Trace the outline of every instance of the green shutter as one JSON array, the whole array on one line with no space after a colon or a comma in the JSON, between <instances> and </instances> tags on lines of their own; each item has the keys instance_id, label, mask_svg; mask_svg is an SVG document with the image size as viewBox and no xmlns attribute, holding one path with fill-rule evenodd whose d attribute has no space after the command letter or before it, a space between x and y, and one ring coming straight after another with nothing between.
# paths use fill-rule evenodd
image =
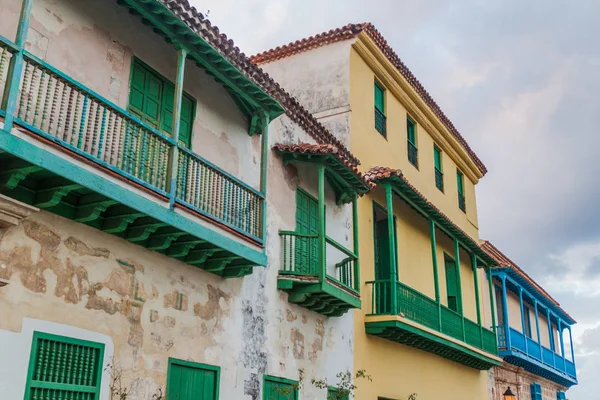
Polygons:
<instances>
[{"instance_id":1,"label":"green shutter","mask_svg":"<svg viewBox=\"0 0 600 400\"><path fill-rule=\"evenodd\" d=\"M557 393L557 400L566 400L566 396L565 392L559 391Z\"/></svg>"},{"instance_id":2,"label":"green shutter","mask_svg":"<svg viewBox=\"0 0 600 400\"><path fill-rule=\"evenodd\" d=\"M448 308L458 313L459 308L458 303L458 287L457 272L457 268L456 264L454 260L447 256L445 258L446 284L448 304Z\"/></svg>"},{"instance_id":3,"label":"green shutter","mask_svg":"<svg viewBox=\"0 0 600 400\"><path fill-rule=\"evenodd\" d=\"M457 183L458 193L462 195L464 195L464 189L463 174L459 171L457 171Z\"/></svg>"},{"instance_id":4,"label":"green shutter","mask_svg":"<svg viewBox=\"0 0 600 400\"><path fill-rule=\"evenodd\" d=\"M180 360L170 359L169 362L167 384L167 399L186 400L218 400L219 389L220 368L218 367Z\"/></svg>"},{"instance_id":5,"label":"green shutter","mask_svg":"<svg viewBox=\"0 0 600 400\"><path fill-rule=\"evenodd\" d=\"M298 400L298 396L297 383L286 379L279 378L268 376L264 376L263 395L263 400Z\"/></svg>"},{"instance_id":6,"label":"green shutter","mask_svg":"<svg viewBox=\"0 0 600 400\"><path fill-rule=\"evenodd\" d=\"M132 70L129 105L130 112L154 128L170 136L172 132L174 97L175 86L171 82L146 66L140 60L134 60ZM191 147L191 136L194 116L195 102L191 97L184 93L182 99L179 141L187 147Z\"/></svg>"},{"instance_id":7,"label":"green shutter","mask_svg":"<svg viewBox=\"0 0 600 400\"><path fill-rule=\"evenodd\" d=\"M341 389L339 394L338 389L333 387L329 387L331 388L328 388L327 396L327 400L349 400L349 394L344 394L346 390Z\"/></svg>"},{"instance_id":8,"label":"green shutter","mask_svg":"<svg viewBox=\"0 0 600 400\"><path fill-rule=\"evenodd\" d=\"M34 332L28 372L25 396L24 400L98 400L100 391L104 350L103 344L38 332Z\"/></svg>"},{"instance_id":9,"label":"green shutter","mask_svg":"<svg viewBox=\"0 0 600 400\"><path fill-rule=\"evenodd\" d=\"M436 146L434 146L434 165L437 170L442 171L441 152L441 150Z\"/></svg>"},{"instance_id":10,"label":"green shutter","mask_svg":"<svg viewBox=\"0 0 600 400\"><path fill-rule=\"evenodd\" d=\"M375 100L375 107L380 111L385 114L384 99L384 90L382 86L376 82L375 82L374 86Z\"/></svg>"},{"instance_id":11,"label":"green shutter","mask_svg":"<svg viewBox=\"0 0 600 400\"><path fill-rule=\"evenodd\" d=\"M314 235L318 235L319 231L319 222L318 201L307 193L301 190L297 190L296 195L296 232ZM296 240L296 268L298 272L309 274L316 274L318 271L318 241L314 239L298 237Z\"/></svg>"},{"instance_id":12,"label":"green shutter","mask_svg":"<svg viewBox=\"0 0 600 400\"><path fill-rule=\"evenodd\" d=\"M532 383L530 387L531 389L531 399L534 400L543 400L542 393L542 389L540 384L538 383Z\"/></svg>"},{"instance_id":13,"label":"green shutter","mask_svg":"<svg viewBox=\"0 0 600 400\"><path fill-rule=\"evenodd\" d=\"M408 117L407 118L407 137L408 141L416 147L417 143L416 142L416 126L414 122Z\"/></svg>"}]
</instances>

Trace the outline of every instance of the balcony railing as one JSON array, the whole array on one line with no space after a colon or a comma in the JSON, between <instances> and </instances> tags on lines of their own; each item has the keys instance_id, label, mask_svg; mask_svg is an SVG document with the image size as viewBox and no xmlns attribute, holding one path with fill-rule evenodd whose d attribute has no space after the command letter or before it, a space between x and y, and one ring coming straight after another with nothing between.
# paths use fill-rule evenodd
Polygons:
<instances>
[{"instance_id":1,"label":"balcony railing","mask_svg":"<svg viewBox=\"0 0 600 400\"><path fill-rule=\"evenodd\" d=\"M498 337L498 346L501 353L504 350L528 356L550 368L560 373L563 373L575 379L576 379L576 371L574 363L570 361L546 347L533 340L520 332L510 327L508 329L510 337L511 349L507 348L507 343L506 326L502 325L497 327Z\"/></svg>"},{"instance_id":2,"label":"balcony railing","mask_svg":"<svg viewBox=\"0 0 600 400\"><path fill-rule=\"evenodd\" d=\"M493 354L497 353L495 333L473 322L416 290L400 282L395 282L397 295L396 304L398 314L415 322L464 342L475 347L482 349ZM371 315L391 314L392 307L392 282L379 280L367 282L372 288L372 304Z\"/></svg>"},{"instance_id":3,"label":"balcony railing","mask_svg":"<svg viewBox=\"0 0 600 400\"><path fill-rule=\"evenodd\" d=\"M407 140L407 144L408 158L409 162L417 168L419 167L418 160L418 150L416 146L411 142Z\"/></svg>"},{"instance_id":4,"label":"balcony railing","mask_svg":"<svg viewBox=\"0 0 600 400\"><path fill-rule=\"evenodd\" d=\"M376 107L375 108L375 127L379 133L381 133L385 138L387 134L386 123L386 117L384 113Z\"/></svg>"},{"instance_id":5,"label":"balcony railing","mask_svg":"<svg viewBox=\"0 0 600 400\"><path fill-rule=\"evenodd\" d=\"M323 270L325 270L324 276L329 280L334 282L352 292L358 293L359 287L357 265L357 258L355 254L329 237L325 236L326 246L326 254L330 255L324 260L319 260L318 247L319 236L291 231L280 231L279 233L282 239L282 244L283 262L279 273L293 275L318 277ZM326 273L333 269L333 275ZM328 268L328 263L330 263L332 268Z\"/></svg>"},{"instance_id":6,"label":"balcony railing","mask_svg":"<svg viewBox=\"0 0 600 400\"><path fill-rule=\"evenodd\" d=\"M261 193L194 153L178 144L172 139L96 93L26 51L15 115L15 123L71 152L158 194L164 196L257 242L262 244L262 217L264 198ZM4 92L10 59L15 50L14 45L0 37L0 94ZM175 193L170 192L169 174L175 147L179 153L179 159Z\"/></svg>"}]
</instances>

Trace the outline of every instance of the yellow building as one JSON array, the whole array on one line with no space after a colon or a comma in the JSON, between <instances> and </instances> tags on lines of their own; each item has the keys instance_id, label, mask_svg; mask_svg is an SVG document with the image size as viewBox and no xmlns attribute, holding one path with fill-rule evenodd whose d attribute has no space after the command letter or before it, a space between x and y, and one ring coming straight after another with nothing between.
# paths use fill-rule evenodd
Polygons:
<instances>
[{"instance_id":1,"label":"yellow building","mask_svg":"<svg viewBox=\"0 0 600 400\"><path fill-rule=\"evenodd\" d=\"M354 369L363 369L373 378L372 382L357 381L356 399L406 399L415 393L418 399L482 399L488 397L488 370L502 361L498 356L490 269L496 261L479 246L475 186L486 173L486 168L453 125L372 24L350 25L256 55L252 59L294 95L362 161L361 171L376 188L358 200L360 283L362 308L354 312Z\"/></svg>"}]
</instances>

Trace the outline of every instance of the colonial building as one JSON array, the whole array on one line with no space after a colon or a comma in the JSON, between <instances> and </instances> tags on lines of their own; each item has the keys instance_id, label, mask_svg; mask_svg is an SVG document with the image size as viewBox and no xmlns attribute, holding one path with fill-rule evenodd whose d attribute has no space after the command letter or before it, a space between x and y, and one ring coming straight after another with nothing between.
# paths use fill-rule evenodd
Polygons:
<instances>
[{"instance_id":1,"label":"colonial building","mask_svg":"<svg viewBox=\"0 0 600 400\"><path fill-rule=\"evenodd\" d=\"M577 383L577 378L571 329L575 321L551 296L524 271L488 241L482 243L482 248L496 259L497 265L492 272L497 309L496 310L499 354L504 360L501 366L497 366L492 369L492 384L490 392L490 400L502 400L505 392L510 387L517 400L564 400L566 390Z\"/></svg>"},{"instance_id":2,"label":"colonial building","mask_svg":"<svg viewBox=\"0 0 600 400\"><path fill-rule=\"evenodd\" d=\"M488 369L503 364L497 352L491 271L496 262L479 244L475 186L486 173L486 168L455 127L374 26L367 24L347 26L317 35L253 56L253 60L291 92L363 162L361 170L375 189L358 200L358 246L356 252L360 265L360 289L362 308L354 312L354 364L356 370L366 370L374 382L357 381L356 399L406 399L415 393L418 399L479 400L488 397Z\"/></svg>"},{"instance_id":3,"label":"colonial building","mask_svg":"<svg viewBox=\"0 0 600 400\"><path fill-rule=\"evenodd\" d=\"M359 160L332 133L249 59L185 0L0 0L0 320L0 387L2 400L108 400L126 389L129 399L241 399L326 398L328 389L296 384L303 369L306 383L313 378L334 383L337 374L353 370L354 318L347 310L361 306L358 266L357 197L372 187L358 170Z\"/></svg>"}]
</instances>

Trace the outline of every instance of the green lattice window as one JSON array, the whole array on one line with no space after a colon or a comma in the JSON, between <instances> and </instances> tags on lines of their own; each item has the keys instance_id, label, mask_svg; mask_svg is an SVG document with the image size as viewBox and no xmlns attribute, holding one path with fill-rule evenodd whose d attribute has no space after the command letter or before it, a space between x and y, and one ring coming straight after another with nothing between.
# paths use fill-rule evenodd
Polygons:
<instances>
[{"instance_id":1,"label":"green lattice window","mask_svg":"<svg viewBox=\"0 0 600 400\"><path fill-rule=\"evenodd\" d=\"M466 212L466 208L464 192L464 178L463 174L459 171L457 169L457 182L458 200L458 204L460 209L464 212Z\"/></svg>"},{"instance_id":2,"label":"green lattice window","mask_svg":"<svg viewBox=\"0 0 600 400\"><path fill-rule=\"evenodd\" d=\"M349 400L349 394L344 389L340 389L332 387L331 387L329 388L328 389L327 396L327 400Z\"/></svg>"},{"instance_id":3,"label":"green lattice window","mask_svg":"<svg viewBox=\"0 0 600 400\"><path fill-rule=\"evenodd\" d=\"M386 134L386 127L385 104L385 90L382 85L375 81L374 86L374 98L375 120L375 126L379 133L381 133L385 138Z\"/></svg>"},{"instance_id":4,"label":"green lattice window","mask_svg":"<svg viewBox=\"0 0 600 400\"><path fill-rule=\"evenodd\" d=\"M559 391L557 393L557 400L566 400L566 396L565 392Z\"/></svg>"},{"instance_id":5,"label":"green lattice window","mask_svg":"<svg viewBox=\"0 0 600 400\"><path fill-rule=\"evenodd\" d=\"M99 396L104 352L104 344L92 342L39 332L34 332L28 372L25 396L25 400L98 400Z\"/></svg>"},{"instance_id":6,"label":"green lattice window","mask_svg":"<svg viewBox=\"0 0 600 400\"><path fill-rule=\"evenodd\" d=\"M130 112L154 128L170 136L172 131L174 97L175 85L138 59L134 59L131 72L129 106ZM190 147L195 108L195 102L192 97L184 93L182 99L179 140L185 146Z\"/></svg>"},{"instance_id":7,"label":"green lattice window","mask_svg":"<svg viewBox=\"0 0 600 400\"><path fill-rule=\"evenodd\" d=\"M530 387L531 389L531 399L534 400L543 400L542 393L542 389L540 384L538 383L532 383Z\"/></svg>"},{"instance_id":8,"label":"green lattice window","mask_svg":"<svg viewBox=\"0 0 600 400\"><path fill-rule=\"evenodd\" d=\"M434 158L435 178L435 182L436 186L439 190L443 192L444 190L443 172L442 165L442 155L441 151L438 147L434 145Z\"/></svg>"},{"instance_id":9,"label":"green lattice window","mask_svg":"<svg viewBox=\"0 0 600 400\"><path fill-rule=\"evenodd\" d=\"M407 149L408 159L411 164L418 168L418 157L417 138L416 123L409 117L407 117Z\"/></svg>"},{"instance_id":10,"label":"green lattice window","mask_svg":"<svg viewBox=\"0 0 600 400\"><path fill-rule=\"evenodd\" d=\"M265 376L263 384L263 400L298 400L298 382L287 379L270 376Z\"/></svg>"}]
</instances>

